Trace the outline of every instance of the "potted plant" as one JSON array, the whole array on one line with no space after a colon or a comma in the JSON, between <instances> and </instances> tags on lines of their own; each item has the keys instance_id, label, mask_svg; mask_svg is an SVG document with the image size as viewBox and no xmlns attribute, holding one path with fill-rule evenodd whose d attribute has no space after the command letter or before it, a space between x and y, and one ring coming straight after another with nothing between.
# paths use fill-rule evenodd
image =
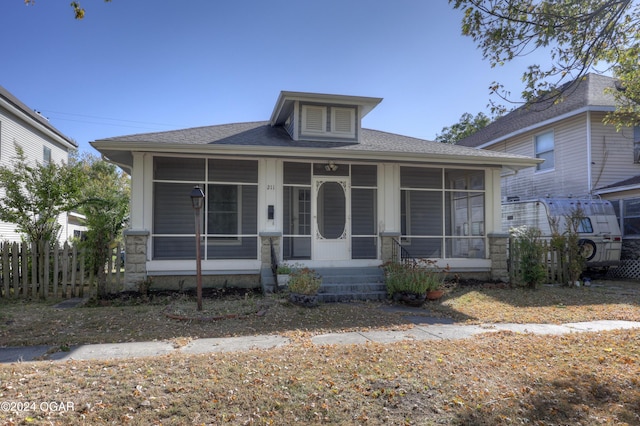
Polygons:
<instances>
[{"instance_id":1,"label":"potted plant","mask_svg":"<svg viewBox=\"0 0 640 426\"><path fill-rule=\"evenodd\" d=\"M277 283L279 287L286 286L287 286L288 283L290 278L290 274L292 270L292 266L286 263L282 263L277 266Z\"/></svg>"},{"instance_id":2,"label":"potted plant","mask_svg":"<svg viewBox=\"0 0 640 426\"><path fill-rule=\"evenodd\" d=\"M448 267L441 270L436 266L436 261L427 259L422 259L403 263L391 262L384 265L385 275L385 281L388 295L396 301L400 301L415 306L421 306L427 298L436 299L442 296L441 286L444 280Z\"/></svg>"},{"instance_id":3,"label":"potted plant","mask_svg":"<svg viewBox=\"0 0 640 426\"><path fill-rule=\"evenodd\" d=\"M321 285L321 278L316 271L307 267L297 267L292 269L289 275L289 281L288 285L289 293L289 299L292 303L304 306L315 306L318 302L317 294Z\"/></svg>"}]
</instances>

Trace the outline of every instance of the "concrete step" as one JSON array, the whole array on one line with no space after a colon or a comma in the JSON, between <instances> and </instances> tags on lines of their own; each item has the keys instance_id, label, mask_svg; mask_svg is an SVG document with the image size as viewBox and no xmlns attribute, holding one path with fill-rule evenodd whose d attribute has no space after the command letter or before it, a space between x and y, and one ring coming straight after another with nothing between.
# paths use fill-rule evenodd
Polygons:
<instances>
[{"instance_id":1,"label":"concrete step","mask_svg":"<svg viewBox=\"0 0 640 426\"><path fill-rule=\"evenodd\" d=\"M388 297L386 291L377 291L372 292L363 292L341 293L318 293L318 300L323 303L335 303L352 301L356 300L361 301L369 301L384 300Z\"/></svg>"},{"instance_id":2,"label":"concrete step","mask_svg":"<svg viewBox=\"0 0 640 426\"><path fill-rule=\"evenodd\" d=\"M316 271L322 278L323 284L360 283L384 283L384 277L382 269L377 267L348 267L346 268L328 268L316 269Z\"/></svg>"},{"instance_id":3,"label":"concrete step","mask_svg":"<svg viewBox=\"0 0 640 426\"><path fill-rule=\"evenodd\" d=\"M384 277L382 269L377 267L349 267L345 268L329 268L316 270L322 278L322 284L318 294L319 300L326 303L337 302L342 302L354 300L383 300L387 297L386 290L384 283Z\"/></svg>"},{"instance_id":4,"label":"concrete step","mask_svg":"<svg viewBox=\"0 0 640 426\"><path fill-rule=\"evenodd\" d=\"M351 283L349 282L333 283L326 284L328 283L323 282L320 288L319 293L351 293L386 291L386 287L384 283L372 282L374 283Z\"/></svg>"},{"instance_id":5,"label":"concrete step","mask_svg":"<svg viewBox=\"0 0 640 426\"><path fill-rule=\"evenodd\" d=\"M320 301L325 303L340 302L355 300L384 300L387 296L383 271L380 267L343 267L341 268L319 268L315 269L322 279L322 283L318 295ZM262 287L266 294L274 291L274 280L269 271L262 271Z\"/></svg>"}]
</instances>

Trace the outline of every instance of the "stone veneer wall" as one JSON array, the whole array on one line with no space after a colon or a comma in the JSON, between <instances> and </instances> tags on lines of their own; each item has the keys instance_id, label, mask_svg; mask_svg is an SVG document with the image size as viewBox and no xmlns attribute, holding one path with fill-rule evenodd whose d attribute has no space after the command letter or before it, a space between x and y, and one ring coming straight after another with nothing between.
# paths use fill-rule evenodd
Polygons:
<instances>
[{"instance_id":1,"label":"stone veneer wall","mask_svg":"<svg viewBox=\"0 0 640 426\"><path fill-rule=\"evenodd\" d=\"M509 282L510 280L508 268L508 249L509 233L492 233L488 234L489 244L489 257L491 260L491 279L495 281Z\"/></svg>"},{"instance_id":2,"label":"stone veneer wall","mask_svg":"<svg viewBox=\"0 0 640 426\"><path fill-rule=\"evenodd\" d=\"M124 291L138 291L140 284L147 279L146 260L147 262L147 244L149 236L149 231L124 230L125 246L125 262Z\"/></svg>"}]
</instances>

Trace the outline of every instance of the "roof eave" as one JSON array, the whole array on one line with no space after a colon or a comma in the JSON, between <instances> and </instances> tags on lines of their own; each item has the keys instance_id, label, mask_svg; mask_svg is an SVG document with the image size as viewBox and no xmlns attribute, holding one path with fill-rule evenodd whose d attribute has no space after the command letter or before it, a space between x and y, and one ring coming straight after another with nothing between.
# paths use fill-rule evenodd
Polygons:
<instances>
[{"instance_id":1,"label":"roof eave","mask_svg":"<svg viewBox=\"0 0 640 426\"><path fill-rule=\"evenodd\" d=\"M611 106L587 106L580 108L558 116L531 125L491 140L475 147L475 148L482 149L487 148L495 144L520 135L549 125L572 117L587 112L610 112L615 111L615 107Z\"/></svg>"},{"instance_id":2,"label":"roof eave","mask_svg":"<svg viewBox=\"0 0 640 426\"><path fill-rule=\"evenodd\" d=\"M362 160L382 162L420 163L439 164L456 164L472 166L500 167L515 171L535 166L544 160L520 156L511 156L501 157L413 152L399 152L364 150L352 151L348 150L302 147L294 149L287 146L271 146L263 148L229 145L213 145L215 152L211 152L212 155L217 154L287 158L318 158L327 159ZM202 155L209 146L176 144L163 144L139 142L134 143L126 142L96 141L89 143L108 158L126 167L133 167L128 161L123 161L122 158L128 158L132 152L196 154Z\"/></svg>"},{"instance_id":3,"label":"roof eave","mask_svg":"<svg viewBox=\"0 0 640 426\"><path fill-rule=\"evenodd\" d=\"M17 105L9 100L2 97L0 97L0 106L4 107L22 120L30 124L35 128L53 139L58 143L70 149L77 149L78 145L71 139L60 132L51 125L45 125L37 120L28 109L25 110L26 106L21 105Z\"/></svg>"}]
</instances>

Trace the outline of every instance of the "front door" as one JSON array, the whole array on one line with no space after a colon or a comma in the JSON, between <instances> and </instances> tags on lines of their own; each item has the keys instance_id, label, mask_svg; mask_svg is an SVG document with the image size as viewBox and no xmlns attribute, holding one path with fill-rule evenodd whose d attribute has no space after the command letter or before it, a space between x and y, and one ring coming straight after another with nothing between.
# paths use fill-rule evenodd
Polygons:
<instances>
[{"instance_id":1,"label":"front door","mask_svg":"<svg viewBox=\"0 0 640 426\"><path fill-rule=\"evenodd\" d=\"M350 259L350 212L349 177L331 177L323 176L314 179L313 184L314 215L313 244L313 260L345 260Z\"/></svg>"}]
</instances>

